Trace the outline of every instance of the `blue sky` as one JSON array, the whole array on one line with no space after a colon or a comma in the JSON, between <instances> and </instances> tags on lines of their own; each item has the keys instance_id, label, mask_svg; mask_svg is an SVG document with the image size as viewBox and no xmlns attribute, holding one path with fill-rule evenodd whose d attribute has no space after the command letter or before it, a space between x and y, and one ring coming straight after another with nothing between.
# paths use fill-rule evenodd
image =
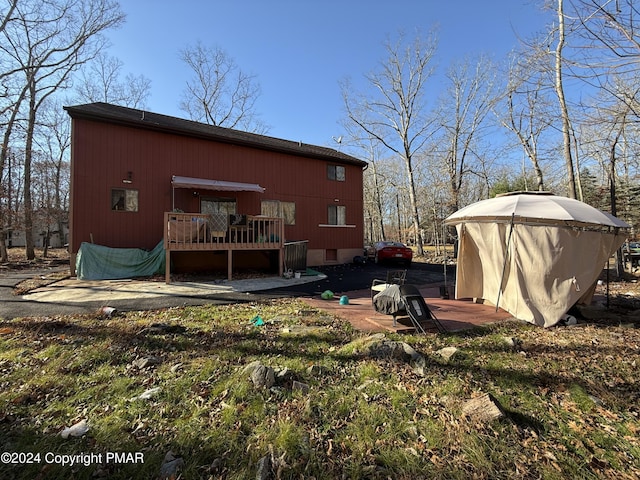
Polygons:
<instances>
[{"instance_id":1,"label":"blue sky","mask_svg":"<svg viewBox=\"0 0 640 480\"><path fill-rule=\"evenodd\" d=\"M270 126L268 135L312 144L335 147L332 138L344 134L339 122L344 115L338 80L349 77L356 82L366 73L372 71L384 57L383 43L388 36L394 37L400 30L410 34L418 30L426 34L436 27L438 34L437 68L442 73L450 62L483 53L498 61L503 60L508 52L518 45L518 36L526 38L543 27L550 15L539 10L534 0L393 0L315 0L184 0L180 2L164 0L122 0L121 5L127 16L126 25L108 35L112 45L109 54L124 62L125 73L142 74L152 81L148 110L178 117L187 117L178 106L189 72L179 59L180 50L199 41L225 49L243 71L256 75L262 91L257 107L261 119ZM436 95L443 89L436 76L431 84Z\"/></svg>"}]
</instances>

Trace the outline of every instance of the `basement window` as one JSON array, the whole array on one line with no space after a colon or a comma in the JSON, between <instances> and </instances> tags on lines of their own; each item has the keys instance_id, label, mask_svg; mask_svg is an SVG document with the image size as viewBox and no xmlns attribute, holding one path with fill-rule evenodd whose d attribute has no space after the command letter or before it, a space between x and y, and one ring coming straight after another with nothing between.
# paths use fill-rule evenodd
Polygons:
<instances>
[{"instance_id":1,"label":"basement window","mask_svg":"<svg viewBox=\"0 0 640 480\"><path fill-rule=\"evenodd\" d=\"M111 203L113 211L134 212L138 211L138 189L111 189Z\"/></svg>"}]
</instances>

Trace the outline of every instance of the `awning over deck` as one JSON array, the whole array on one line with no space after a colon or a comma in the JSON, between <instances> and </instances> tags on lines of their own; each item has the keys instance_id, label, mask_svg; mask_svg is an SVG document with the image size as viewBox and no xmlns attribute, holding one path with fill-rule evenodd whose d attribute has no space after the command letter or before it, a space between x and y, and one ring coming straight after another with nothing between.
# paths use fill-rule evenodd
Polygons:
<instances>
[{"instance_id":1,"label":"awning over deck","mask_svg":"<svg viewBox=\"0 0 640 480\"><path fill-rule=\"evenodd\" d=\"M219 191L251 191L260 193L264 193L265 189L258 184L234 182L229 181L215 180L198 178L179 176L174 175L172 178L172 188L186 188L201 189Z\"/></svg>"}]
</instances>

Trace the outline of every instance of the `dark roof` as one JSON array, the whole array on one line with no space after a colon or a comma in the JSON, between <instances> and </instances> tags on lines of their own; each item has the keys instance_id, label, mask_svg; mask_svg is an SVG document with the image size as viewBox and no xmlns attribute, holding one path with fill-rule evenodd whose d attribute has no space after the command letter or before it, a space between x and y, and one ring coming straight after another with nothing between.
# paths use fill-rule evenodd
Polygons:
<instances>
[{"instance_id":1,"label":"dark roof","mask_svg":"<svg viewBox=\"0 0 640 480\"><path fill-rule=\"evenodd\" d=\"M73 119L79 118L106 122L138 128L150 129L175 134L184 135L244 146L320 159L324 160L361 166L366 166L366 162L338 151L334 149L271 137L197 122L136 109L99 102L87 104L63 107Z\"/></svg>"}]
</instances>

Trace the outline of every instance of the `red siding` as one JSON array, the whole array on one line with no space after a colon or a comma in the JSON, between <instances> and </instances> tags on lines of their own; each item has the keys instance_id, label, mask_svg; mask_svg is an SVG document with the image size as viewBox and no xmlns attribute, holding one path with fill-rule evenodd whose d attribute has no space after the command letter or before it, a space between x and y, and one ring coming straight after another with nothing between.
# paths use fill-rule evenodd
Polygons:
<instances>
[{"instance_id":1,"label":"red siding","mask_svg":"<svg viewBox=\"0 0 640 480\"><path fill-rule=\"evenodd\" d=\"M263 194L248 192L198 192L203 196L226 196L236 198L239 213L260 214L261 200L278 200L296 203L296 226L285 226L286 240L309 240L308 249L362 248L363 228L362 169L358 166L345 164L346 182L327 180L327 165L331 162L207 140L74 118L72 139L71 238L71 253L77 252L81 243L90 241L112 247L153 248L163 237L163 213L172 209L171 176L176 175L259 184L266 189ZM139 212L112 211L111 206L111 188L133 188L139 191ZM318 225L327 223L328 205L346 205L347 221L355 228L326 228ZM199 197L191 190L175 188L175 206L186 212L199 212ZM124 184L128 172L132 172L132 184Z\"/></svg>"}]
</instances>

